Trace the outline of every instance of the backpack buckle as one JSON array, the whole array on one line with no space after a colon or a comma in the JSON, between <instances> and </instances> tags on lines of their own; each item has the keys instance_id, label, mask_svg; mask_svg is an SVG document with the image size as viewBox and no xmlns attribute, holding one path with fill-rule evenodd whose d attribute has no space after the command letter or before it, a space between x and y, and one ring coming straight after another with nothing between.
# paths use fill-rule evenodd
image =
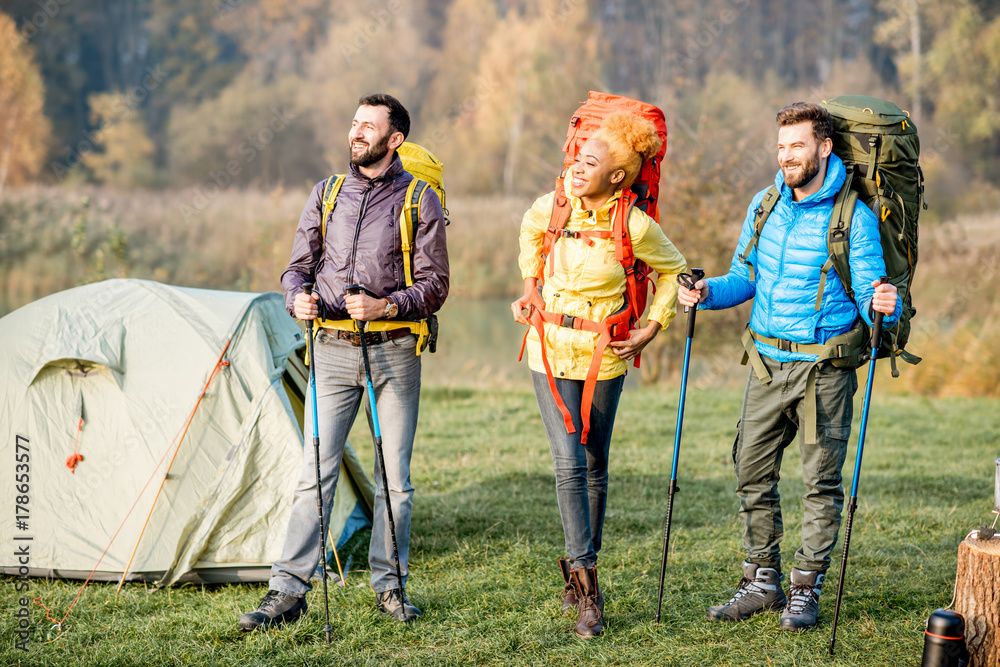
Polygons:
<instances>
[{"instance_id":1,"label":"backpack buckle","mask_svg":"<svg viewBox=\"0 0 1000 667\"><path fill-rule=\"evenodd\" d=\"M573 329L576 319L576 317L563 314L562 317L562 321L560 324L560 326L567 328Z\"/></svg>"}]
</instances>

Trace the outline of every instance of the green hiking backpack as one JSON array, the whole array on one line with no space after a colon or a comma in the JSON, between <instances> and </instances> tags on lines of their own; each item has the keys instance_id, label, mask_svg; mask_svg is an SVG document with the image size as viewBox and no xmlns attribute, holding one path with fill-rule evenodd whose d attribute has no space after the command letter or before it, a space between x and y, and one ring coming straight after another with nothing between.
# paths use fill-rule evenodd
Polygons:
<instances>
[{"instance_id":1,"label":"green hiking backpack","mask_svg":"<svg viewBox=\"0 0 1000 667\"><path fill-rule=\"evenodd\" d=\"M879 222L884 261L890 282L896 286L903 305L900 319L891 327L883 329L879 357L890 357L893 377L897 377L896 356L914 365L921 359L904 350L909 337L912 319L916 312L912 304L911 286L918 257L918 222L921 209L926 208L922 171L919 165L919 135L908 114L893 103L872 97L848 95L825 100L820 104L829 111L834 121L833 151L845 164L850 179L845 185L853 189L864 204L874 212ZM845 235L840 242L832 243L836 228L830 226L831 257L848 295L854 297L847 263L849 250ZM853 208L845 213L847 233Z\"/></svg>"},{"instance_id":2,"label":"green hiking backpack","mask_svg":"<svg viewBox=\"0 0 1000 667\"><path fill-rule=\"evenodd\" d=\"M836 271L849 297L854 299L849 262L850 227L858 198L873 211L878 219L886 273L903 303L901 316L895 324L882 330L878 357L890 359L893 377L898 377L896 357L914 365L922 360L904 349L909 337L911 321L916 312L912 304L911 286L918 256L917 249L919 211L927 206L923 199L923 175L919 165L919 136L907 113L891 102L865 96L847 95L825 100L820 104L829 111L834 121L833 151L845 164L847 177L834 202L827 239L830 256L822 268L815 309L820 311L827 272L832 268ZM870 330L860 317L851 331L833 338L824 346L791 344L800 351L814 353L840 367L855 368L866 362L870 353ZM744 262L756 244L767 218L780 196L773 184L755 212L755 233L740 257ZM761 338L752 332L754 338L779 347L787 342ZM750 279L754 280L752 267L748 264Z\"/></svg>"}]
</instances>

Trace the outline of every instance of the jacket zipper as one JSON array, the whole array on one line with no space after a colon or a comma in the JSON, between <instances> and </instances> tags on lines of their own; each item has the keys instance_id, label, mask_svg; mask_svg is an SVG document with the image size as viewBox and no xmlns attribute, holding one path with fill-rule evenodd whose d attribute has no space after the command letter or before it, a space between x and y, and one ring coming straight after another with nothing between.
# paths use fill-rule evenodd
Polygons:
<instances>
[{"instance_id":1,"label":"jacket zipper","mask_svg":"<svg viewBox=\"0 0 1000 667\"><path fill-rule=\"evenodd\" d=\"M369 196L375 185L375 180L369 180L364 191L359 209L352 249L351 266L348 283L349 285L354 284L354 279L356 264L357 247L360 234L361 222L366 212Z\"/></svg>"},{"instance_id":2,"label":"jacket zipper","mask_svg":"<svg viewBox=\"0 0 1000 667\"><path fill-rule=\"evenodd\" d=\"M783 277L784 260L787 248L787 241L798 220L800 211L790 204L792 207L793 216L792 221L784 235L779 260L777 279L772 284L768 299L770 306L768 313L768 332L774 334L773 322L774 302L774 293L778 284L780 284Z\"/></svg>"}]
</instances>

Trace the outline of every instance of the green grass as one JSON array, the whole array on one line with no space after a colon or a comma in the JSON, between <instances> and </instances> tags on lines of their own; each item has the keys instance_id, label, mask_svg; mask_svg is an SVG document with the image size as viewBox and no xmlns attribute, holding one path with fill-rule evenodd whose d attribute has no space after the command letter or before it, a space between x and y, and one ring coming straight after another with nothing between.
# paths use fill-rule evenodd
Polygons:
<instances>
[{"instance_id":1,"label":"green grass","mask_svg":"<svg viewBox=\"0 0 1000 667\"><path fill-rule=\"evenodd\" d=\"M841 550L840 544L821 604L821 629L797 635L777 631L777 615L760 616L741 624L708 624L704 608L727 599L737 581L741 554L730 454L742 392L692 391L688 399L662 621L653 623L677 399L676 390L628 390L623 398L613 445L609 505L599 571L607 597L605 637L583 642L570 633L574 621L559 614L561 582L555 562L563 550L548 449L531 393L426 388L413 466L415 496L410 595L424 610L424 618L404 627L376 613L365 570L348 574L348 588L330 587L332 645L323 643L322 595L318 588L309 595L310 611L302 621L287 628L245 635L236 628L237 615L255 607L265 586L184 587L152 593L133 585L116 597L113 585L90 585L68 619L65 633L53 632L34 606L29 654L13 650L14 582L3 580L0 665L288 665L321 664L423 665L427 664L886 665L918 664L922 652L922 620L951 600L957 545L970 529L990 518L993 466L1000 429L1000 402L983 399L940 400L877 394L872 410L835 661L826 656ZM801 522L799 456L793 444L784 460L785 559L791 563ZM35 581L31 590L62 616L79 584ZM371 459L367 426L359 419L351 438L362 456ZM854 465L855 438L844 470L848 485ZM354 566L364 567L363 549Z\"/></svg>"}]
</instances>

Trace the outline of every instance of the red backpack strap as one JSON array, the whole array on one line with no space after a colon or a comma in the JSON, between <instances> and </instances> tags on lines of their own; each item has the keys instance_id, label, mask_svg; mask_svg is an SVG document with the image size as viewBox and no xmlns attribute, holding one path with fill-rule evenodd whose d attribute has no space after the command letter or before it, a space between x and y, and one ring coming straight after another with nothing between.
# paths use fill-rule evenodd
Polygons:
<instances>
[{"instance_id":1,"label":"red backpack strap","mask_svg":"<svg viewBox=\"0 0 1000 667\"><path fill-rule=\"evenodd\" d=\"M540 353L549 386L556 405L562 415L567 432L571 434L576 432L572 419L572 416L562 399L556 385L554 376L545 351L545 338L543 312L545 311L545 304L541 297L541 287L539 286L530 296L529 319L539 338L540 344ZM518 361L520 362L523 355L527 339L528 333L527 331L522 343Z\"/></svg>"},{"instance_id":2,"label":"red backpack strap","mask_svg":"<svg viewBox=\"0 0 1000 667\"><path fill-rule=\"evenodd\" d=\"M572 206L565 192L564 185L565 169L557 179L554 195L553 207L548 228L543 239L542 257L542 266L537 277L540 281L544 282L544 267L551 256L556 239L560 236L559 232L566 227L571 216ZM552 276L554 269L550 263L548 275Z\"/></svg>"},{"instance_id":3,"label":"red backpack strap","mask_svg":"<svg viewBox=\"0 0 1000 667\"><path fill-rule=\"evenodd\" d=\"M620 197L613 212L612 229L615 245L615 252L616 260L621 263L625 272L627 285L626 289L629 306L634 309L638 301L638 283L636 275L636 260L634 254L628 226L628 220L637 199L636 195L630 191L624 191ZM635 313L634 315L637 319L642 313Z\"/></svg>"},{"instance_id":4,"label":"red backpack strap","mask_svg":"<svg viewBox=\"0 0 1000 667\"><path fill-rule=\"evenodd\" d=\"M630 308L627 303L617 312L599 322L548 312L538 290L529 295L529 319L541 342L540 353L546 376L554 401L562 416L568 433L576 433L571 414L566 406L556 386L555 379L546 353L544 327L546 323L599 334L583 388L581 399L581 418L582 424L581 443L586 444L589 432L592 402L602 363L604 352L612 340L622 340L627 338L630 320ZM518 359L519 362L523 355L528 334L526 332Z\"/></svg>"},{"instance_id":5,"label":"red backpack strap","mask_svg":"<svg viewBox=\"0 0 1000 667\"><path fill-rule=\"evenodd\" d=\"M604 328L595 344L595 348L587 376L585 380L581 400L581 418L582 424L581 443L586 444L588 440L592 402L602 363L604 351L612 340L622 340L628 333L630 316L628 303L620 312L610 316L603 321Z\"/></svg>"}]
</instances>

